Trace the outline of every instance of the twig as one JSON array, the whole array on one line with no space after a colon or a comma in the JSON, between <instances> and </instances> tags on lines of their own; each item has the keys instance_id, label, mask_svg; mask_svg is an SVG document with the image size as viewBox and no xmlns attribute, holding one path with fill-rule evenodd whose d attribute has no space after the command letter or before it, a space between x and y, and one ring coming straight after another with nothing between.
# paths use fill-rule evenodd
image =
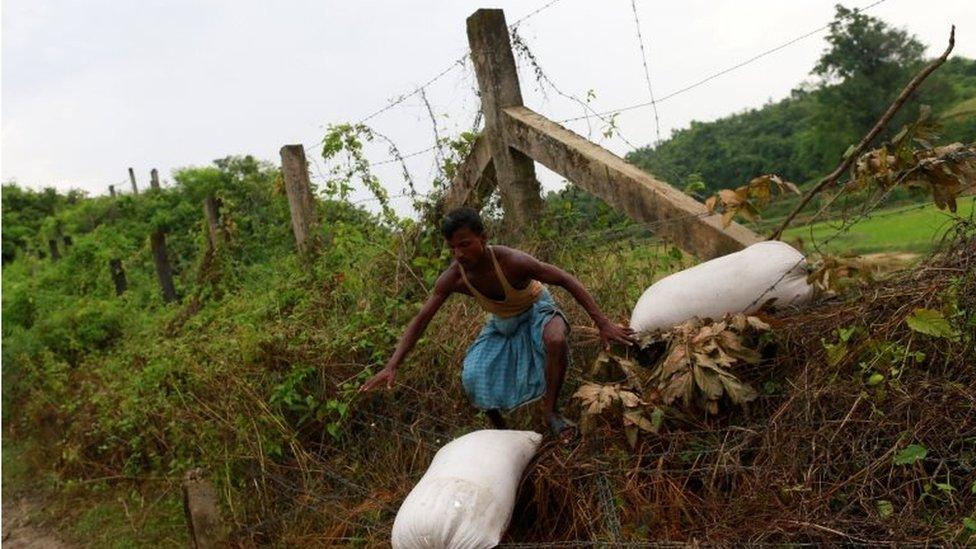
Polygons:
<instances>
[{"instance_id":1,"label":"twig","mask_svg":"<svg viewBox=\"0 0 976 549\"><path fill-rule=\"evenodd\" d=\"M909 82L899 95L870 131L865 135L854 149L845 155L840 165L832 172L824 178L812 189L808 192L769 239L772 240L778 239L793 220L812 198L827 187L833 185L845 172L882 130L920 84L933 72L946 61L954 46L954 24L951 29L948 46L942 55L931 62Z\"/></svg>"}]
</instances>

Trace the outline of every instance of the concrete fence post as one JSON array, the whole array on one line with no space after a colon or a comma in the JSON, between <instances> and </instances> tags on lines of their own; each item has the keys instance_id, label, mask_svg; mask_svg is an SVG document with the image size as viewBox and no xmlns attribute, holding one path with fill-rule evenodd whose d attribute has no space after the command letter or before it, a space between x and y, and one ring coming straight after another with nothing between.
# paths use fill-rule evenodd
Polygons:
<instances>
[{"instance_id":1,"label":"concrete fence post","mask_svg":"<svg viewBox=\"0 0 976 549\"><path fill-rule=\"evenodd\" d=\"M281 148L282 171L291 214L292 225L297 247L303 253L311 250L313 233L317 224L314 198L312 194L305 152L303 146L299 145L286 145Z\"/></svg>"},{"instance_id":2,"label":"concrete fence post","mask_svg":"<svg viewBox=\"0 0 976 549\"><path fill-rule=\"evenodd\" d=\"M128 172L133 192L133 194L138 194L138 189L135 174L133 168L129 166Z\"/></svg>"},{"instance_id":3,"label":"concrete fence post","mask_svg":"<svg viewBox=\"0 0 976 549\"><path fill-rule=\"evenodd\" d=\"M152 233L151 238L151 246L155 265L160 284L163 294L164 302L169 303L177 300L177 296L173 282L172 270L168 260L165 239L165 233L159 230Z\"/></svg>"},{"instance_id":4,"label":"concrete fence post","mask_svg":"<svg viewBox=\"0 0 976 549\"><path fill-rule=\"evenodd\" d=\"M115 288L116 295L122 295L127 289L127 282L125 273L122 264L121 259L117 258L109 259L109 266Z\"/></svg>"},{"instance_id":5,"label":"concrete fence post","mask_svg":"<svg viewBox=\"0 0 976 549\"><path fill-rule=\"evenodd\" d=\"M150 181L151 189L156 191L160 190L160 184L158 174L158 170L154 167L150 172Z\"/></svg>"},{"instance_id":6,"label":"concrete fence post","mask_svg":"<svg viewBox=\"0 0 976 549\"><path fill-rule=\"evenodd\" d=\"M116 195L115 185L109 185L109 188L110 196L115 199Z\"/></svg>"},{"instance_id":7,"label":"concrete fence post","mask_svg":"<svg viewBox=\"0 0 976 549\"><path fill-rule=\"evenodd\" d=\"M474 67L480 91L485 124L484 134L490 150L497 182L500 191L507 224L513 230L533 225L542 207L539 183L536 178L533 159L509 146L502 112L506 107L522 106L523 102L508 30L503 11L498 9L479 9L467 19L467 33Z\"/></svg>"},{"instance_id":8,"label":"concrete fence post","mask_svg":"<svg viewBox=\"0 0 976 549\"><path fill-rule=\"evenodd\" d=\"M211 549L223 546L226 535L221 515L217 493L213 486L205 477L202 469L192 469L185 474L182 487L184 510L190 537L191 548L200 549Z\"/></svg>"}]
</instances>

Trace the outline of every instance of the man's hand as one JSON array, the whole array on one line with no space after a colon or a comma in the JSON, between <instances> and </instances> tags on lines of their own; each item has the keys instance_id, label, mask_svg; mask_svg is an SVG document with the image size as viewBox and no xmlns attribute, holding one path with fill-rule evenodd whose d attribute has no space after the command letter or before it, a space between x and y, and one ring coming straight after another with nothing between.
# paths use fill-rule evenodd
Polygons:
<instances>
[{"instance_id":1,"label":"man's hand","mask_svg":"<svg viewBox=\"0 0 976 549\"><path fill-rule=\"evenodd\" d=\"M634 345L638 343L635 333L631 328L615 324L607 320L605 320L598 325L600 338L603 342L605 349L609 349L611 342L616 342L628 346Z\"/></svg>"},{"instance_id":2,"label":"man's hand","mask_svg":"<svg viewBox=\"0 0 976 549\"><path fill-rule=\"evenodd\" d=\"M367 381L360 387L359 392L366 392L385 384L386 388L391 389L393 386L395 381L396 373L395 369L386 367Z\"/></svg>"}]
</instances>

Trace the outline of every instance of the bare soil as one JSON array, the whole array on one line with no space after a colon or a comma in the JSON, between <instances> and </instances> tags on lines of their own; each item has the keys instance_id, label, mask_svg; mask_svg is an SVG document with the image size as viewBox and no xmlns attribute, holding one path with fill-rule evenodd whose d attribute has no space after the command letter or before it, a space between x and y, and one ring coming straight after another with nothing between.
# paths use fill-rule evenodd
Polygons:
<instances>
[{"instance_id":1,"label":"bare soil","mask_svg":"<svg viewBox=\"0 0 976 549\"><path fill-rule=\"evenodd\" d=\"M72 547L59 540L55 534L47 531L42 527L32 524L32 516L34 512L42 503L29 497L17 497L10 501L4 501L2 511L2 543L3 549L18 549L22 548L41 549L68 549Z\"/></svg>"}]
</instances>

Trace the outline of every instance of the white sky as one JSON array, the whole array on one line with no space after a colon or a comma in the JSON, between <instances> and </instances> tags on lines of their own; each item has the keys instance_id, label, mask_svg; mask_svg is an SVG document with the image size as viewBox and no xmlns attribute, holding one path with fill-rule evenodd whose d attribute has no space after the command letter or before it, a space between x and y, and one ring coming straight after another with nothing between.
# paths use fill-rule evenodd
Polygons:
<instances>
[{"instance_id":1,"label":"white sky","mask_svg":"<svg viewBox=\"0 0 976 549\"><path fill-rule=\"evenodd\" d=\"M316 144L328 124L358 120L433 77L468 50L464 19L479 7L503 7L509 24L544 5L548 0L479 2L465 1L204 1L2 0L2 149L0 179L31 187L84 188L95 194L107 193L109 183L128 188L126 167L134 166L141 188L148 186L148 170L158 168L164 181L175 167L206 164L220 156L249 153L277 163L279 146L288 143ZM653 87L658 98L828 23L836 0L636 1ZM561 0L523 23L519 31L560 90L581 97L594 90L593 107L600 112L649 100L630 0ZM824 31L658 105L662 137L694 120L709 120L781 98L805 79L824 47ZM916 35L934 56L945 48L950 24L957 24L956 54L976 58L976 3L969 0L887 0L867 12ZM472 91L475 81L469 66L451 71L426 90L443 136L468 128L478 105ZM432 146L431 120L418 96L368 122L408 153ZM524 104L555 120L582 115L581 107L551 91L544 98L528 67L520 67ZM653 113L649 107L622 113L617 120L621 135L637 146L654 141ZM427 190L433 172L433 152L408 159L418 190ZM396 165L388 164L374 168L393 195L405 188ZM631 149L621 138L604 139L595 120L591 136L620 155ZM537 165L545 188L559 188L562 179ZM385 146L377 144L366 149L374 163L390 157ZM588 132L586 120L566 124L585 136ZM848 7L866 6L869 0L847 2ZM400 199L397 209L406 213L407 201ZM354 198L370 196L358 189Z\"/></svg>"}]
</instances>

